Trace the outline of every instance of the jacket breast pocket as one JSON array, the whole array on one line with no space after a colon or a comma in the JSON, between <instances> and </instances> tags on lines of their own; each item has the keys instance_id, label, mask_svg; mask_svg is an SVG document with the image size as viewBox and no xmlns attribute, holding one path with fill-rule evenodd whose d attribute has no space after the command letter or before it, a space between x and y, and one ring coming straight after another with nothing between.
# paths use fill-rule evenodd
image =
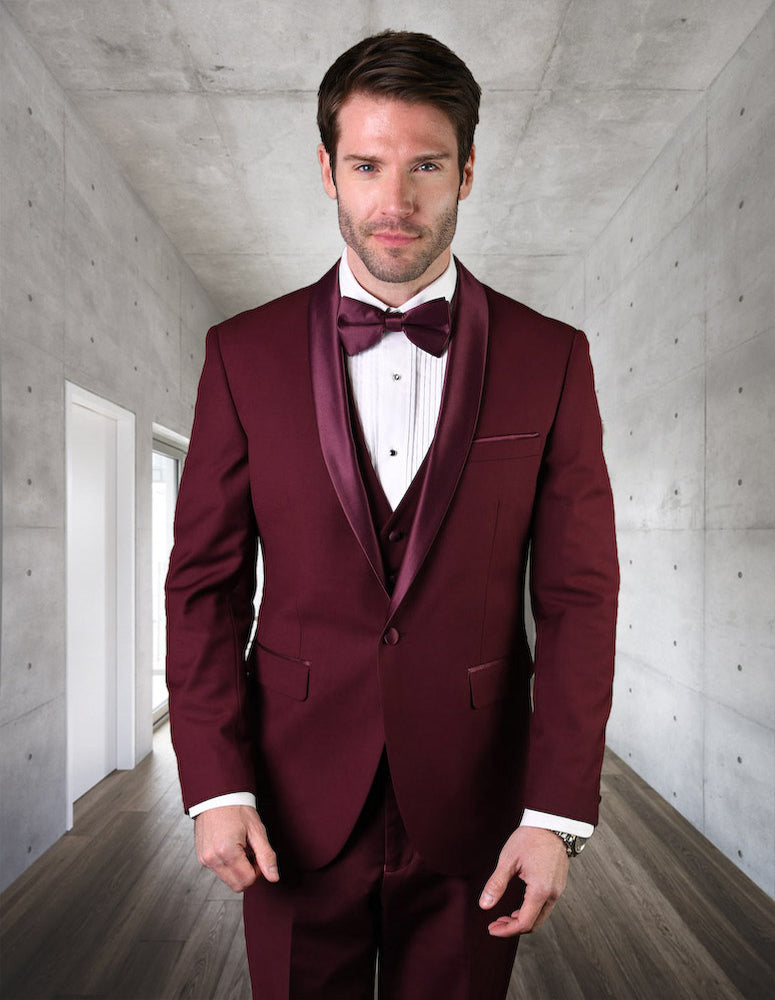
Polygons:
<instances>
[{"instance_id":1,"label":"jacket breast pocket","mask_svg":"<svg viewBox=\"0 0 775 1000\"><path fill-rule=\"evenodd\" d=\"M468 460L472 462L515 459L539 454L542 449L542 435L538 432L497 435L474 438Z\"/></svg>"},{"instance_id":2,"label":"jacket breast pocket","mask_svg":"<svg viewBox=\"0 0 775 1000\"><path fill-rule=\"evenodd\" d=\"M499 701L505 700L516 695L518 686L518 679L516 666L511 658L503 658L469 668L468 673L471 708L479 709Z\"/></svg>"},{"instance_id":3,"label":"jacket breast pocket","mask_svg":"<svg viewBox=\"0 0 775 1000\"><path fill-rule=\"evenodd\" d=\"M260 685L269 688L297 701L306 701L309 691L309 678L310 666L309 662L272 651L256 641L254 662L256 679Z\"/></svg>"}]
</instances>

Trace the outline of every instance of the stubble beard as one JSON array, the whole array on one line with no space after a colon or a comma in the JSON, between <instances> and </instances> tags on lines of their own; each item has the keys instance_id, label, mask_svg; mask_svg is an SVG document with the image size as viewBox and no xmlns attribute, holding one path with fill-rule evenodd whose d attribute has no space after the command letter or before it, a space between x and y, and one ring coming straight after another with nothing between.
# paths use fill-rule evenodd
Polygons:
<instances>
[{"instance_id":1,"label":"stubble beard","mask_svg":"<svg viewBox=\"0 0 775 1000\"><path fill-rule=\"evenodd\" d=\"M338 215L340 230L346 244L353 249L373 277L382 282L401 284L418 280L436 259L450 246L456 230L458 206L456 202L438 218L436 226L423 227L382 224L359 225L338 199ZM386 247L379 249L370 244L369 239L373 232L391 231L419 237L415 244L394 248Z\"/></svg>"}]
</instances>

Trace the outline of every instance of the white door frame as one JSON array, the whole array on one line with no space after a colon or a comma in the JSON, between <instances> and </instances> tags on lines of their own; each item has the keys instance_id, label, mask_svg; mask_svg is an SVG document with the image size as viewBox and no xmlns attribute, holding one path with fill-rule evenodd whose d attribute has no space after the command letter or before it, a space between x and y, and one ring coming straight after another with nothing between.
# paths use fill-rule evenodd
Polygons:
<instances>
[{"instance_id":1,"label":"white door frame","mask_svg":"<svg viewBox=\"0 0 775 1000\"><path fill-rule=\"evenodd\" d=\"M135 414L73 383L65 381L67 497L68 506L71 498L70 437L71 415L74 405L82 406L114 421L116 425L116 636L116 719L117 765L118 769L132 769L135 765L136 676L135 646ZM67 766L67 807L66 828L71 830L73 823L73 801L70 770ZM67 676L69 681L71 665L67 663Z\"/></svg>"}]
</instances>

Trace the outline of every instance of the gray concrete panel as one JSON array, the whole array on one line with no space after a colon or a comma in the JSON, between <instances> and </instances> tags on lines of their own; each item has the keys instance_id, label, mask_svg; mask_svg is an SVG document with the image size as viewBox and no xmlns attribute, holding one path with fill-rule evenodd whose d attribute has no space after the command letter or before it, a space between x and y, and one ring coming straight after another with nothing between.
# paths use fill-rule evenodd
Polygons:
<instances>
[{"instance_id":1,"label":"gray concrete panel","mask_svg":"<svg viewBox=\"0 0 775 1000\"><path fill-rule=\"evenodd\" d=\"M707 252L707 335L709 356L717 355L772 328L775 311L775 246L772 241L775 230L775 187L772 182L775 171L775 112L774 108L768 146L741 165L739 171L725 176L709 187L707 198L708 233Z\"/></svg>"},{"instance_id":2,"label":"gray concrete panel","mask_svg":"<svg viewBox=\"0 0 775 1000\"><path fill-rule=\"evenodd\" d=\"M567 271L574 270L575 258L544 257L533 255L479 253L475 252L457 253L462 264L470 270L477 278L498 291L543 313L560 318L559 313L567 308L566 303L581 295L582 285L578 281L575 286L575 292L567 290L567 298L562 299L558 292L565 284L564 275ZM573 314L570 319L562 318L573 323ZM579 306L579 321L581 311Z\"/></svg>"},{"instance_id":3,"label":"gray concrete panel","mask_svg":"<svg viewBox=\"0 0 775 1000\"><path fill-rule=\"evenodd\" d=\"M606 454L614 493L617 521L620 529L662 529L701 528L703 524L704 469L704 370L698 369L645 395L633 397L627 406L607 414Z\"/></svg>"},{"instance_id":4,"label":"gray concrete panel","mask_svg":"<svg viewBox=\"0 0 775 1000\"><path fill-rule=\"evenodd\" d=\"M262 245L255 223L244 196L235 195L232 185L239 191L243 178L237 175L212 115L208 98L201 94L143 94L116 92L102 92L79 95L79 108L89 125L106 139L126 178L175 244L190 253L211 250L220 245L219 236L225 231L229 232L230 246L239 251L256 250Z\"/></svg>"},{"instance_id":5,"label":"gray concrete panel","mask_svg":"<svg viewBox=\"0 0 775 1000\"><path fill-rule=\"evenodd\" d=\"M168 240L159 239L158 224L118 172L109 153L77 114L67 109L65 140L67 163L67 214L79 216L78 227L101 244L108 244L113 259L118 254L126 269L139 271L156 293L171 305L178 301L181 263L179 255Z\"/></svg>"},{"instance_id":6,"label":"gray concrete panel","mask_svg":"<svg viewBox=\"0 0 775 1000\"><path fill-rule=\"evenodd\" d=\"M63 696L53 696L33 712L0 726L0 783L3 789L3 807L0 811L0 841L3 846L3 876L0 883L4 888L9 882L8 872L18 873L33 862L65 831L65 758L62 750L65 740L65 706Z\"/></svg>"},{"instance_id":7,"label":"gray concrete panel","mask_svg":"<svg viewBox=\"0 0 775 1000\"><path fill-rule=\"evenodd\" d=\"M181 389L180 328L180 316L178 304L169 305L154 295L149 288L140 284L135 291L137 298L132 300L132 307L122 332L127 341L124 346L128 367L134 353L141 374L158 388L159 392L179 399ZM133 342L142 343L142 352L128 350Z\"/></svg>"},{"instance_id":8,"label":"gray concrete panel","mask_svg":"<svg viewBox=\"0 0 775 1000\"><path fill-rule=\"evenodd\" d=\"M705 216L703 204L698 204L655 248L637 267L624 277L621 284L599 307L591 309L588 315L588 331L595 340L595 358L598 365L597 384L602 397L610 397L626 407L633 395L649 394L664 384L701 367L705 360L704 240L705 234ZM588 285L587 304L591 293Z\"/></svg>"},{"instance_id":9,"label":"gray concrete panel","mask_svg":"<svg viewBox=\"0 0 775 1000\"><path fill-rule=\"evenodd\" d=\"M238 312L251 308L316 281L339 259L344 244L332 233L327 254L295 253L283 258L282 273L278 273L277 256L240 254L228 255L229 268L224 268L224 259L217 255L207 254L187 257L199 280L217 306L228 316L227 309L234 306Z\"/></svg>"},{"instance_id":10,"label":"gray concrete panel","mask_svg":"<svg viewBox=\"0 0 775 1000\"><path fill-rule=\"evenodd\" d=\"M772 182L775 171L775 41L775 6L771 8L731 61L708 94L708 206L709 228L708 263L708 354L718 354L772 327L772 318L775 313L775 192Z\"/></svg>"},{"instance_id":11,"label":"gray concrete panel","mask_svg":"<svg viewBox=\"0 0 775 1000\"><path fill-rule=\"evenodd\" d=\"M48 354L20 341L3 344L2 385L3 413L2 427L3 443L3 519L5 527L48 527L63 530L65 514L64 428L62 416L64 411L64 385L62 362Z\"/></svg>"},{"instance_id":12,"label":"gray concrete panel","mask_svg":"<svg viewBox=\"0 0 775 1000\"><path fill-rule=\"evenodd\" d=\"M773 568L775 564L775 530L748 530L707 532L706 551L705 679L708 695L744 717L772 729L775 718L775 597L773 593Z\"/></svg>"},{"instance_id":13,"label":"gray concrete panel","mask_svg":"<svg viewBox=\"0 0 775 1000\"><path fill-rule=\"evenodd\" d=\"M208 106L225 146L242 169L237 181L241 187L248 207L252 241L245 249L289 253L311 243L312 234L325 233L331 201L323 190L316 152L319 136L315 122L316 98L315 93L273 94L250 96L213 96L208 99Z\"/></svg>"},{"instance_id":14,"label":"gray concrete panel","mask_svg":"<svg viewBox=\"0 0 775 1000\"><path fill-rule=\"evenodd\" d=\"M558 282L551 299L543 311L577 328L583 327L590 343L590 351L596 379L597 363L595 337L586 327L587 314L585 300L585 259L581 258L571 264L573 258L566 258L569 267L557 273ZM600 331L596 331L597 339Z\"/></svg>"},{"instance_id":15,"label":"gray concrete panel","mask_svg":"<svg viewBox=\"0 0 775 1000\"><path fill-rule=\"evenodd\" d=\"M648 257L695 207L705 195L706 153L706 107L704 97L685 120L638 184L638 198L627 198L602 235L592 246L587 256L589 282L587 288L587 309L596 311L607 298L620 290L625 278Z\"/></svg>"},{"instance_id":16,"label":"gray concrete panel","mask_svg":"<svg viewBox=\"0 0 775 1000\"><path fill-rule=\"evenodd\" d=\"M772 870L775 848L775 733L771 727L765 727L740 716L733 709L708 701L705 715L705 834L714 843L760 886L771 895L775 895L775 875Z\"/></svg>"},{"instance_id":17,"label":"gray concrete panel","mask_svg":"<svg viewBox=\"0 0 775 1000\"><path fill-rule=\"evenodd\" d=\"M204 359L205 336L208 329L226 317L216 306L211 298L203 294L201 285L190 268L184 265L181 268L180 297L180 311L181 323L184 331L183 343L188 344L200 361L199 368ZM187 396L195 389L195 385L188 384L185 391ZM188 333L184 332L187 327Z\"/></svg>"},{"instance_id":18,"label":"gray concrete panel","mask_svg":"<svg viewBox=\"0 0 775 1000\"><path fill-rule=\"evenodd\" d=\"M262 90L276 89L278 81L278 63L282 68L283 86L290 90L317 90L321 68L329 65L338 54L370 31L371 3L366 4L359 0L340 0L334 11L328 5L315 3L289 4L282 0L263 0L260 4L247 0L216 4L186 0L170 0L168 7L174 14L179 34L185 41L196 70L198 85L207 91Z\"/></svg>"},{"instance_id":19,"label":"gray concrete panel","mask_svg":"<svg viewBox=\"0 0 775 1000\"><path fill-rule=\"evenodd\" d=\"M775 445L775 326L755 338L709 360L707 378L707 523L709 528L775 528Z\"/></svg>"},{"instance_id":20,"label":"gray concrete panel","mask_svg":"<svg viewBox=\"0 0 775 1000\"><path fill-rule=\"evenodd\" d=\"M631 661L647 664L650 671L662 674L688 688L702 693L705 680L703 665L704 648L703 627L705 565L704 560L705 534L702 530L665 531L619 530L618 535L622 585L620 594L617 650Z\"/></svg>"},{"instance_id":21,"label":"gray concrete panel","mask_svg":"<svg viewBox=\"0 0 775 1000\"><path fill-rule=\"evenodd\" d=\"M594 3L574 0L569 5L545 80L547 86L594 88L663 86L685 90L704 90L716 75L716 66L727 61L767 9L770 0L761 0L735 8L724 0L692 0L678 8L669 0L650 0L646 3L622 3L618 0L600 0Z\"/></svg>"},{"instance_id":22,"label":"gray concrete panel","mask_svg":"<svg viewBox=\"0 0 775 1000\"><path fill-rule=\"evenodd\" d=\"M6 6L27 33L43 33L49 40L42 55L58 79L67 78L74 89L95 90L106 73L110 75L118 89L141 90L185 90L197 87L197 78L167 3L162 0L143 0L138 4L127 4L117 0L103 0L96 4L90 0L74 0L65 4L57 0L42 0L34 3L12 0Z\"/></svg>"},{"instance_id":23,"label":"gray concrete panel","mask_svg":"<svg viewBox=\"0 0 775 1000\"><path fill-rule=\"evenodd\" d=\"M775 4L762 4L763 16L737 50L714 83L708 94L708 171L711 186L718 182L720 175L739 172L752 157L772 147L773 107L775 103L775 60L771 57L775 51Z\"/></svg>"},{"instance_id":24,"label":"gray concrete panel","mask_svg":"<svg viewBox=\"0 0 775 1000\"><path fill-rule=\"evenodd\" d=\"M0 671L0 726L6 726L15 719L24 717L52 699L65 697L65 600L64 596L65 546L64 528L12 527L6 522L3 529L3 621L12 625L4 630ZM4 810L19 808L3 784Z\"/></svg>"},{"instance_id":25,"label":"gray concrete panel","mask_svg":"<svg viewBox=\"0 0 775 1000\"><path fill-rule=\"evenodd\" d=\"M130 262L134 253L134 224L138 213L133 205L134 195L129 192L125 181L112 166L112 161L103 144L95 138L78 114L68 111L65 121L66 191L66 210L79 212L89 229L95 230Z\"/></svg>"},{"instance_id":26,"label":"gray concrete panel","mask_svg":"<svg viewBox=\"0 0 775 1000\"><path fill-rule=\"evenodd\" d=\"M127 377L121 332L123 326L122 311L130 308L132 300L127 301L126 279L110 282L98 290L89 284L86 258L79 258L75 252L75 245L71 242L67 262L67 289L65 299L66 321L66 377L77 383L124 406L131 392ZM114 388L117 378L124 384L119 398L114 398ZM135 384L139 386L139 376Z\"/></svg>"},{"instance_id":27,"label":"gray concrete panel","mask_svg":"<svg viewBox=\"0 0 775 1000\"><path fill-rule=\"evenodd\" d=\"M672 805L696 826L703 827L703 726L704 700L701 694L647 668L625 655L618 658L613 708L608 730L608 744Z\"/></svg>"},{"instance_id":28,"label":"gray concrete panel","mask_svg":"<svg viewBox=\"0 0 775 1000\"><path fill-rule=\"evenodd\" d=\"M61 354L63 334L61 303L64 285L61 235L64 199L63 143L64 99L49 77L40 78L33 73L34 58L12 22L4 16L0 21L0 43L4 56L0 63L0 98L2 102L2 129L3 167L0 188L0 216L3 234L0 280L0 299L3 309L2 335L4 339L20 337L47 350Z\"/></svg>"},{"instance_id":29,"label":"gray concrete panel","mask_svg":"<svg viewBox=\"0 0 775 1000\"><path fill-rule=\"evenodd\" d=\"M652 161L654 148L661 149L698 101L697 94L654 90L581 92L560 90L541 92L536 99L528 125L514 157L514 175L525 180L518 203L513 209L510 241L518 251L529 233L533 249L545 253L557 248L558 241L568 253L587 249L589 233L600 233L611 218L612 202L617 207L624 201L635 179L640 179Z\"/></svg>"},{"instance_id":30,"label":"gray concrete panel","mask_svg":"<svg viewBox=\"0 0 775 1000\"><path fill-rule=\"evenodd\" d=\"M310 263L308 259L296 256L294 260L294 274L287 278L287 287L279 282L275 262L269 255L247 254L227 254L228 268L224 266L224 258L214 254L190 255L187 260L213 301L223 310L222 316L231 315L225 310L245 311L310 282L321 276L337 259L336 248L331 248L335 251L330 256L323 258L317 257Z\"/></svg>"}]
</instances>

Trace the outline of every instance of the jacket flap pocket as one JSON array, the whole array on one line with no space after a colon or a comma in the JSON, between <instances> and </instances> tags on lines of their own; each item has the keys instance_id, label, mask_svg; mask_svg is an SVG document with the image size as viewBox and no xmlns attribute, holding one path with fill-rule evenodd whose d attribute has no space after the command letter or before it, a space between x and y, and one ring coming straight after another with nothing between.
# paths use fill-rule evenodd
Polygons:
<instances>
[{"instance_id":1,"label":"jacket flap pocket","mask_svg":"<svg viewBox=\"0 0 775 1000\"><path fill-rule=\"evenodd\" d=\"M516 671L512 661L508 658L503 658L469 668L468 673L472 708L481 708L493 703L510 697L515 691Z\"/></svg>"},{"instance_id":2,"label":"jacket flap pocket","mask_svg":"<svg viewBox=\"0 0 775 1000\"><path fill-rule=\"evenodd\" d=\"M257 642L256 647L255 666L257 679L260 684L298 701L307 700L309 687L309 662L274 652Z\"/></svg>"},{"instance_id":3,"label":"jacket flap pocket","mask_svg":"<svg viewBox=\"0 0 775 1000\"><path fill-rule=\"evenodd\" d=\"M539 454L542 449L542 436L537 432L517 434L508 434L475 438L472 444L469 460L473 462L478 461L512 459Z\"/></svg>"}]
</instances>

